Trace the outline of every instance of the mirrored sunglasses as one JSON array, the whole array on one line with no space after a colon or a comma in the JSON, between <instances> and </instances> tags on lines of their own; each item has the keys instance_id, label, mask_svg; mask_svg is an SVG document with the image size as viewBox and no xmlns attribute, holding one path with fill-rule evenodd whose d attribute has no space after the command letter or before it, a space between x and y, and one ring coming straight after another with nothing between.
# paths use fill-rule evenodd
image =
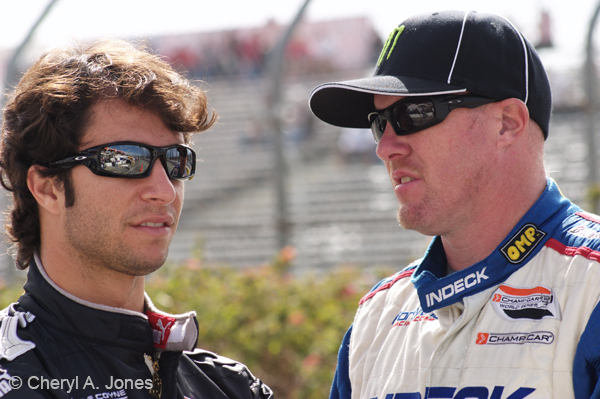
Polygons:
<instances>
[{"instance_id":1,"label":"mirrored sunglasses","mask_svg":"<svg viewBox=\"0 0 600 399\"><path fill-rule=\"evenodd\" d=\"M124 178L143 178L149 176L156 160L160 159L161 163L170 179L177 180L191 180L195 174L196 160L196 154L193 149L183 144L179 144L163 147L157 147L135 142L115 142L89 148L74 155L48 164L47 166L69 169L79 165L83 165L89 168L95 175Z\"/></svg>"},{"instance_id":2,"label":"mirrored sunglasses","mask_svg":"<svg viewBox=\"0 0 600 399\"><path fill-rule=\"evenodd\" d=\"M400 136L412 134L428 128L440 123L446 118L451 111L457 108L475 108L479 106L499 101L476 95L467 94L456 96L408 97L397 102L382 110L373 112L368 115L369 120L375 141L379 143L381 140L388 122L390 123L396 135Z\"/></svg>"}]
</instances>

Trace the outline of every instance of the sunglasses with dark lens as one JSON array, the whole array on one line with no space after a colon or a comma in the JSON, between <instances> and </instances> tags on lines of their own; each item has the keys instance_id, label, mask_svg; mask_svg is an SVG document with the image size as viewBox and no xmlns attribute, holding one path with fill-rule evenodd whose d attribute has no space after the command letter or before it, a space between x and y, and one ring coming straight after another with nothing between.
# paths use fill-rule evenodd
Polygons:
<instances>
[{"instance_id":1,"label":"sunglasses with dark lens","mask_svg":"<svg viewBox=\"0 0 600 399\"><path fill-rule=\"evenodd\" d=\"M196 160L196 154L193 149L185 145L179 144L163 147L156 147L145 144L133 142L116 142L88 148L74 155L48 164L47 166L68 169L80 165L88 167L95 175L124 178L144 178L149 176L156 160L160 158L161 163L170 179L177 180L191 180L195 174Z\"/></svg>"},{"instance_id":2,"label":"sunglasses with dark lens","mask_svg":"<svg viewBox=\"0 0 600 399\"><path fill-rule=\"evenodd\" d=\"M474 108L497 101L499 101L476 95L466 94L464 95L421 97L409 97L401 100L382 110L373 112L368 115L369 122L376 142L379 143L383 136L388 122L390 123L396 135L400 136L412 134L428 128L440 123L446 118L451 111L457 108Z\"/></svg>"}]
</instances>

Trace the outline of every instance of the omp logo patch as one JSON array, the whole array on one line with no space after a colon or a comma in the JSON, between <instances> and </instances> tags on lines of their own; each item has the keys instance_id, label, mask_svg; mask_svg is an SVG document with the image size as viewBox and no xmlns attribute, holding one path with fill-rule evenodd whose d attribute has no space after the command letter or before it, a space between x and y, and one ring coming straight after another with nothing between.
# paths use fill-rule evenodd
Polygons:
<instances>
[{"instance_id":1,"label":"omp logo patch","mask_svg":"<svg viewBox=\"0 0 600 399\"><path fill-rule=\"evenodd\" d=\"M422 322L433 321L438 319L436 315L433 313L426 314L420 307L414 311L404 311L399 313L395 318L392 323L392 327L398 327L407 326L411 324L411 322Z\"/></svg>"},{"instance_id":2,"label":"omp logo patch","mask_svg":"<svg viewBox=\"0 0 600 399\"><path fill-rule=\"evenodd\" d=\"M533 224L526 224L515 234L505 246L500 249L509 262L517 264L523 261L541 241L546 234L546 233L539 229Z\"/></svg>"},{"instance_id":3,"label":"omp logo patch","mask_svg":"<svg viewBox=\"0 0 600 399\"><path fill-rule=\"evenodd\" d=\"M494 345L517 344L522 345L528 343L550 344L554 342L554 333L547 331L534 331L536 332L523 333L519 332L513 333L485 333L481 332L477 334L476 343L478 345Z\"/></svg>"},{"instance_id":4,"label":"omp logo patch","mask_svg":"<svg viewBox=\"0 0 600 399\"><path fill-rule=\"evenodd\" d=\"M541 286L530 288L517 288L506 285L500 285L493 295L491 301L492 306L496 312L501 318L511 321L522 319L540 320L546 317L560 319L560 311L551 289Z\"/></svg>"}]
</instances>

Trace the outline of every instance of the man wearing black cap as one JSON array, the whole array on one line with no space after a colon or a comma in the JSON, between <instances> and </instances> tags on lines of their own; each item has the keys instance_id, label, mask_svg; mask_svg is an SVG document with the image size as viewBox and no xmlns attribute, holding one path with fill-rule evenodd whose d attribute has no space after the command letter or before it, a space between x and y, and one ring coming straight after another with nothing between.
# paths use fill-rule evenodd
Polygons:
<instances>
[{"instance_id":1,"label":"man wearing black cap","mask_svg":"<svg viewBox=\"0 0 600 399\"><path fill-rule=\"evenodd\" d=\"M555 182L546 177L543 161L543 146L548 134L551 105L550 85L536 50L509 21L493 14L449 11L415 16L404 21L390 35L382 50L374 77L320 85L311 94L310 107L318 118L341 127L371 128L378 146L376 152L386 165L399 204L398 221L405 228L435 236L423 258L379 283L361 300L354 323L342 341L331 398L419 399L424 398L555 399L600 397L600 306L600 217L586 213L562 196Z\"/></svg>"}]
</instances>

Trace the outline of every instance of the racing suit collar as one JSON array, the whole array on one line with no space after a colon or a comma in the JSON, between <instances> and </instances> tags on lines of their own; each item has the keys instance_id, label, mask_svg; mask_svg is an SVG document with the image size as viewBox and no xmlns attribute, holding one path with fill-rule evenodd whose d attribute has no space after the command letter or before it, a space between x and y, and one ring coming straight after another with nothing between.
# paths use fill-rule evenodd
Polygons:
<instances>
[{"instance_id":1,"label":"racing suit collar","mask_svg":"<svg viewBox=\"0 0 600 399\"><path fill-rule=\"evenodd\" d=\"M461 271L445 276L446 262L446 257L440 237L434 237L424 257L419 263L411 279L418 293L422 309L426 312L430 312L460 301L465 297L475 294L498 284L524 265L541 249L564 218L558 218L558 214L567 215L577 212L581 209L570 203L561 193L557 185L552 179L548 178L546 189L538 199L497 248L485 259ZM515 251L512 244L516 240L521 240L524 235L531 238L530 245L520 246L525 251Z\"/></svg>"},{"instance_id":2,"label":"racing suit collar","mask_svg":"<svg viewBox=\"0 0 600 399\"><path fill-rule=\"evenodd\" d=\"M195 311L179 315L172 315L162 312L155 307L149 297L145 294L145 304L146 314L138 312L92 303L81 299L61 289L49 277L36 253L30 264L27 276L27 281L24 286L25 294L18 299L19 304L36 316L41 321L52 327L71 335L88 337L93 340L114 346L122 346L150 353L154 351L174 351L193 350L197 343L198 331ZM171 321L170 326L167 321Z\"/></svg>"}]
</instances>

